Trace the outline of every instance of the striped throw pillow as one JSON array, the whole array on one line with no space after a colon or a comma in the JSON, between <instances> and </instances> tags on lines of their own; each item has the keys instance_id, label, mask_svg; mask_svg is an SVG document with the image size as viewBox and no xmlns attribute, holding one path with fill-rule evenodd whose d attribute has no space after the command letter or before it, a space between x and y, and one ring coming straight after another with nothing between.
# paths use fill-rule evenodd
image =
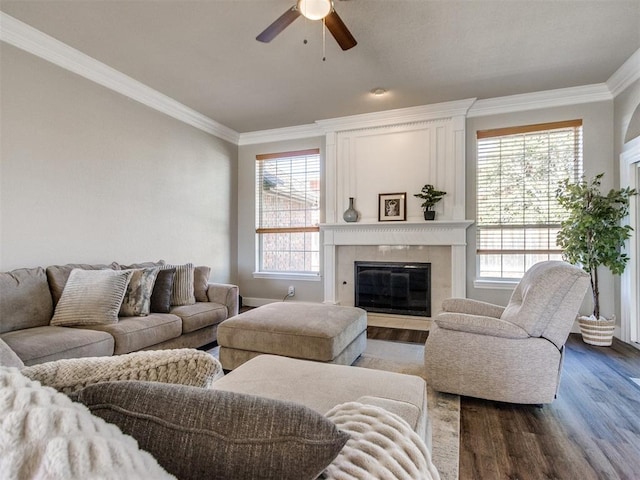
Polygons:
<instances>
[{"instance_id":1,"label":"striped throw pillow","mask_svg":"<svg viewBox=\"0 0 640 480\"><path fill-rule=\"evenodd\" d=\"M194 291L194 275L195 267L191 262L183 265L165 265L160 268L164 269L175 268L176 272L174 280L171 298L171 305L176 306L191 305L196 303Z\"/></svg>"},{"instance_id":2,"label":"striped throw pillow","mask_svg":"<svg viewBox=\"0 0 640 480\"><path fill-rule=\"evenodd\" d=\"M54 326L65 326L111 324L118 323L118 315L132 272L131 270L91 270L73 269L65 286L50 324Z\"/></svg>"}]
</instances>

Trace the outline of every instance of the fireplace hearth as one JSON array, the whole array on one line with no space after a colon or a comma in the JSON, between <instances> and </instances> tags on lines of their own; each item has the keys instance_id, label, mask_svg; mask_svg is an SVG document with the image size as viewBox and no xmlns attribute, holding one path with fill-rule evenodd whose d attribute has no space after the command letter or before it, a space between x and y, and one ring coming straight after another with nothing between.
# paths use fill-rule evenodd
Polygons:
<instances>
[{"instance_id":1,"label":"fireplace hearth","mask_svg":"<svg viewBox=\"0 0 640 480\"><path fill-rule=\"evenodd\" d=\"M355 306L362 308L370 312L429 317L431 316L431 264L420 262L375 262L355 261L354 265L355 285Z\"/></svg>"}]
</instances>

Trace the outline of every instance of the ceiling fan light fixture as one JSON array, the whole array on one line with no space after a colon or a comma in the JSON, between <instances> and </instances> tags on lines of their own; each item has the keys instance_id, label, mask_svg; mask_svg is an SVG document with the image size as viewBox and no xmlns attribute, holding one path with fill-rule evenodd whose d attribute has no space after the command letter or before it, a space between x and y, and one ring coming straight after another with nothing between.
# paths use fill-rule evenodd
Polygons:
<instances>
[{"instance_id":1,"label":"ceiling fan light fixture","mask_svg":"<svg viewBox=\"0 0 640 480\"><path fill-rule=\"evenodd\" d=\"M297 4L297 8L301 14L310 20L319 20L325 18L333 9L332 0L298 0Z\"/></svg>"}]
</instances>

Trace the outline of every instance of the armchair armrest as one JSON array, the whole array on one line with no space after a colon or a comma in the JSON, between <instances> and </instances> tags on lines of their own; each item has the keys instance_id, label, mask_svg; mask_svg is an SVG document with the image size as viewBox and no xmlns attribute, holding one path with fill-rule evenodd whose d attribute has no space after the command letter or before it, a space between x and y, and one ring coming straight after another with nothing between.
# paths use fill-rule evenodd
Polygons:
<instances>
[{"instance_id":1,"label":"armchair armrest","mask_svg":"<svg viewBox=\"0 0 640 480\"><path fill-rule=\"evenodd\" d=\"M238 286L229 284L213 283L208 283L207 296L210 302L220 303L227 306L228 314L229 318L238 314L239 308L239 291Z\"/></svg>"},{"instance_id":2,"label":"armchair armrest","mask_svg":"<svg viewBox=\"0 0 640 480\"><path fill-rule=\"evenodd\" d=\"M489 336L517 339L524 339L530 336L524 329L508 321L493 317L445 312L436 316L435 322L440 328Z\"/></svg>"},{"instance_id":3,"label":"armchair armrest","mask_svg":"<svg viewBox=\"0 0 640 480\"><path fill-rule=\"evenodd\" d=\"M477 300L462 298L450 298L443 301L442 308L444 312L452 312L490 317L496 318L500 318L505 308L505 307Z\"/></svg>"},{"instance_id":4,"label":"armchair armrest","mask_svg":"<svg viewBox=\"0 0 640 480\"><path fill-rule=\"evenodd\" d=\"M111 357L96 357L65 359L39 364L21 369L21 373L25 376L67 394L73 393L91 384L107 381L141 380L208 388L217 379L223 376L221 364L208 353L194 349L140 351Z\"/></svg>"}]
</instances>

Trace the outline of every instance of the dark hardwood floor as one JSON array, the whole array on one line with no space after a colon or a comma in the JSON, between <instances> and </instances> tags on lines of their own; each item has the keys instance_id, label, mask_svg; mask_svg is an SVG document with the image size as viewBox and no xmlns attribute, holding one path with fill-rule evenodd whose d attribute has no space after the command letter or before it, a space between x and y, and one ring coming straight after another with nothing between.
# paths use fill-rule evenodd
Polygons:
<instances>
[{"instance_id":1,"label":"dark hardwood floor","mask_svg":"<svg viewBox=\"0 0 640 480\"><path fill-rule=\"evenodd\" d=\"M640 379L640 350L615 339L613 347L595 347L584 344L577 333L569 337L558 398L551 404L541 406L517 405L487 401L466 397L461 397L460 480L493 479L525 480L556 479L562 480L619 479L640 480L640 386L630 379ZM424 342L426 333L370 327L367 337L395 341Z\"/></svg>"}]
</instances>

